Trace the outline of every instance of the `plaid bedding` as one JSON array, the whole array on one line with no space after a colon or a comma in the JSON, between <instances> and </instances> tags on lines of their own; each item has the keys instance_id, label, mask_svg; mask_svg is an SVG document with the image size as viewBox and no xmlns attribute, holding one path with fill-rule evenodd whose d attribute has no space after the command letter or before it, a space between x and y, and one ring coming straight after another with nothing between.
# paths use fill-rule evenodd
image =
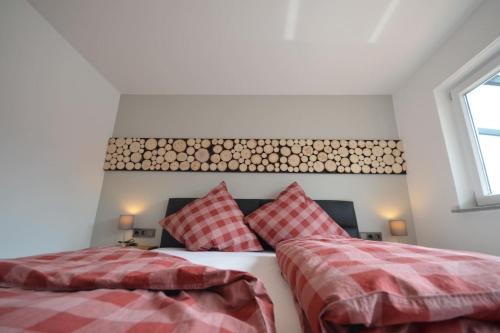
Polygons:
<instances>
[{"instance_id":1,"label":"plaid bedding","mask_svg":"<svg viewBox=\"0 0 500 333\"><path fill-rule=\"evenodd\" d=\"M458 332L500 332L500 258L476 253L441 250L403 244L369 241L349 238L312 236L284 241L278 244L276 253L279 265L294 294L305 331L318 332Z\"/></svg>"},{"instance_id":2,"label":"plaid bedding","mask_svg":"<svg viewBox=\"0 0 500 333\"><path fill-rule=\"evenodd\" d=\"M261 282L252 276L242 272L223 270L193 264L184 259L159 253L127 248L116 247L66 252L0 261L0 332L169 332L274 332L273 305Z\"/></svg>"}]
</instances>

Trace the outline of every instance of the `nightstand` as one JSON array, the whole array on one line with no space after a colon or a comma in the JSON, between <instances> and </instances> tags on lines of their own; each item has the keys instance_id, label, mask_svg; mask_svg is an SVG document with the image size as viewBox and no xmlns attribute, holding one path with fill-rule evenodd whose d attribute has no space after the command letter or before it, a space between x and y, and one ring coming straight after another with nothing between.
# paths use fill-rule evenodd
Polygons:
<instances>
[{"instance_id":1,"label":"nightstand","mask_svg":"<svg viewBox=\"0 0 500 333\"><path fill-rule=\"evenodd\" d=\"M153 250L158 248L158 246L150 245L139 245L135 246L135 248L143 250Z\"/></svg>"},{"instance_id":2,"label":"nightstand","mask_svg":"<svg viewBox=\"0 0 500 333\"><path fill-rule=\"evenodd\" d=\"M382 236L381 232L360 232L360 238L365 240L382 241Z\"/></svg>"}]
</instances>

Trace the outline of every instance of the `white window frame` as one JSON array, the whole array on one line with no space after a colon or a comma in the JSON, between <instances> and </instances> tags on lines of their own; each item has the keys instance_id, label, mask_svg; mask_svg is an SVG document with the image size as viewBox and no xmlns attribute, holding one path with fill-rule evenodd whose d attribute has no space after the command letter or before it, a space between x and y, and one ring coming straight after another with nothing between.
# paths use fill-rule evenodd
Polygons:
<instances>
[{"instance_id":1,"label":"white window frame","mask_svg":"<svg viewBox=\"0 0 500 333\"><path fill-rule=\"evenodd\" d=\"M500 54L495 57L474 71L458 84L451 89L450 94L452 101L452 109L458 118L458 130L463 149L462 150L466 161L470 161L467 166L468 171L477 206L500 205L500 194L490 194L488 180L476 134L476 130L473 123L472 116L466 102L465 95L489 79L500 71ZM466 158L472 155L474 159Z\"/></svg>"}]
</instances>

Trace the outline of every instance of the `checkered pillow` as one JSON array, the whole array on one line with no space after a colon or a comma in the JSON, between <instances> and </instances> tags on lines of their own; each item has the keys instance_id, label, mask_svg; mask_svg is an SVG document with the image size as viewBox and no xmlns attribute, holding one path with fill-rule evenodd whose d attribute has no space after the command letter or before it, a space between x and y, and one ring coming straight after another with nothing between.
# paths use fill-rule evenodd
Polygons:
<instances>
[{"instance_id":1,"label":"checkered pillow","mask_svg":"<svg viewBox=\"0 0 500 333\"><path fill-rule=\"evenodd\" d=\"M196 251L214 249L226 251L262 251L263 249L256 237L243 222L243 214L229 192L226 187L225 182L222 182L205 196L190 203L177 212L166 217L160 223L174 238L185 245L188 250Z\"/></svg>"},{"instance_id":2,"label":"checkered pillow","mask_svg":"<svg viewBox=\"0 0 500 333\"><path fill-rule=\"evenodd\" d=\"M318 204L308 197L298 183L294 182L281 193L276 200L261 207L245 217L245 223L269 244L274 247L283 240L314 235L337 235L346 237L350 237Z\"/></svg>"}]
</instances>

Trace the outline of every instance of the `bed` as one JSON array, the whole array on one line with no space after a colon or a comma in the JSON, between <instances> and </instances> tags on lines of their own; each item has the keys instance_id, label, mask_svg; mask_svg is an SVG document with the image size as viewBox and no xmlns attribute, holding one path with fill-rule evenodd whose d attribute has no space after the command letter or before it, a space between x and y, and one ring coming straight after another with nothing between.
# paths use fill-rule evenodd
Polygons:
<instances>
[{"instance_id":1,"label":"bed","mask_svg":"<svg viewBox=\"0 0 500 333\"><path fill-rule=\"evenodd\" d=\"M161 246L156 251L181 257L197 264L211 266L221 269L238 270L248 272L263 282L274 304L275 321L277 333L297 333L302 332L301 324L291 290L281 274L274 250L264 240L260 239L265 251L261 252L230 252L208 251L195 252L186 250L183 245L173 238L167 231L163 229L161 239ZM319 205L331 216L353 237L359 237L359 233L353 201L327 200L315 200ZM236 199L237 204L246 216L271 200L255 199ZM172 198L168 201L166 216L175 213L186 205L194 200L194 198Z\"/></svg>"},{"instance_id":2,"label":"bed","mask_svg":"<svg viewBox=\"0 0 500 333\"><path fill-rule=\"evenodd\" d=\"M352 237L330 235L293 238L278 243L274 254L273 248L260 239L266 251L260 252L233 253L213 251L196 252L188 251L164 230L162 235L160 252L176 255L200 264L249 272L263 281L274 304L277 332L364 332L368 333L387 332L407 333L412 332L441 333L464 332L500 332L500 258L476 253L434 249L404 244L360 240L353 202L317 199L317 204ZM241 199L235 201L246 216L271 200ZM174 198L169 201L167 215L174 213L195 199L189 198Z\"/></svg>"}]
</instances>

